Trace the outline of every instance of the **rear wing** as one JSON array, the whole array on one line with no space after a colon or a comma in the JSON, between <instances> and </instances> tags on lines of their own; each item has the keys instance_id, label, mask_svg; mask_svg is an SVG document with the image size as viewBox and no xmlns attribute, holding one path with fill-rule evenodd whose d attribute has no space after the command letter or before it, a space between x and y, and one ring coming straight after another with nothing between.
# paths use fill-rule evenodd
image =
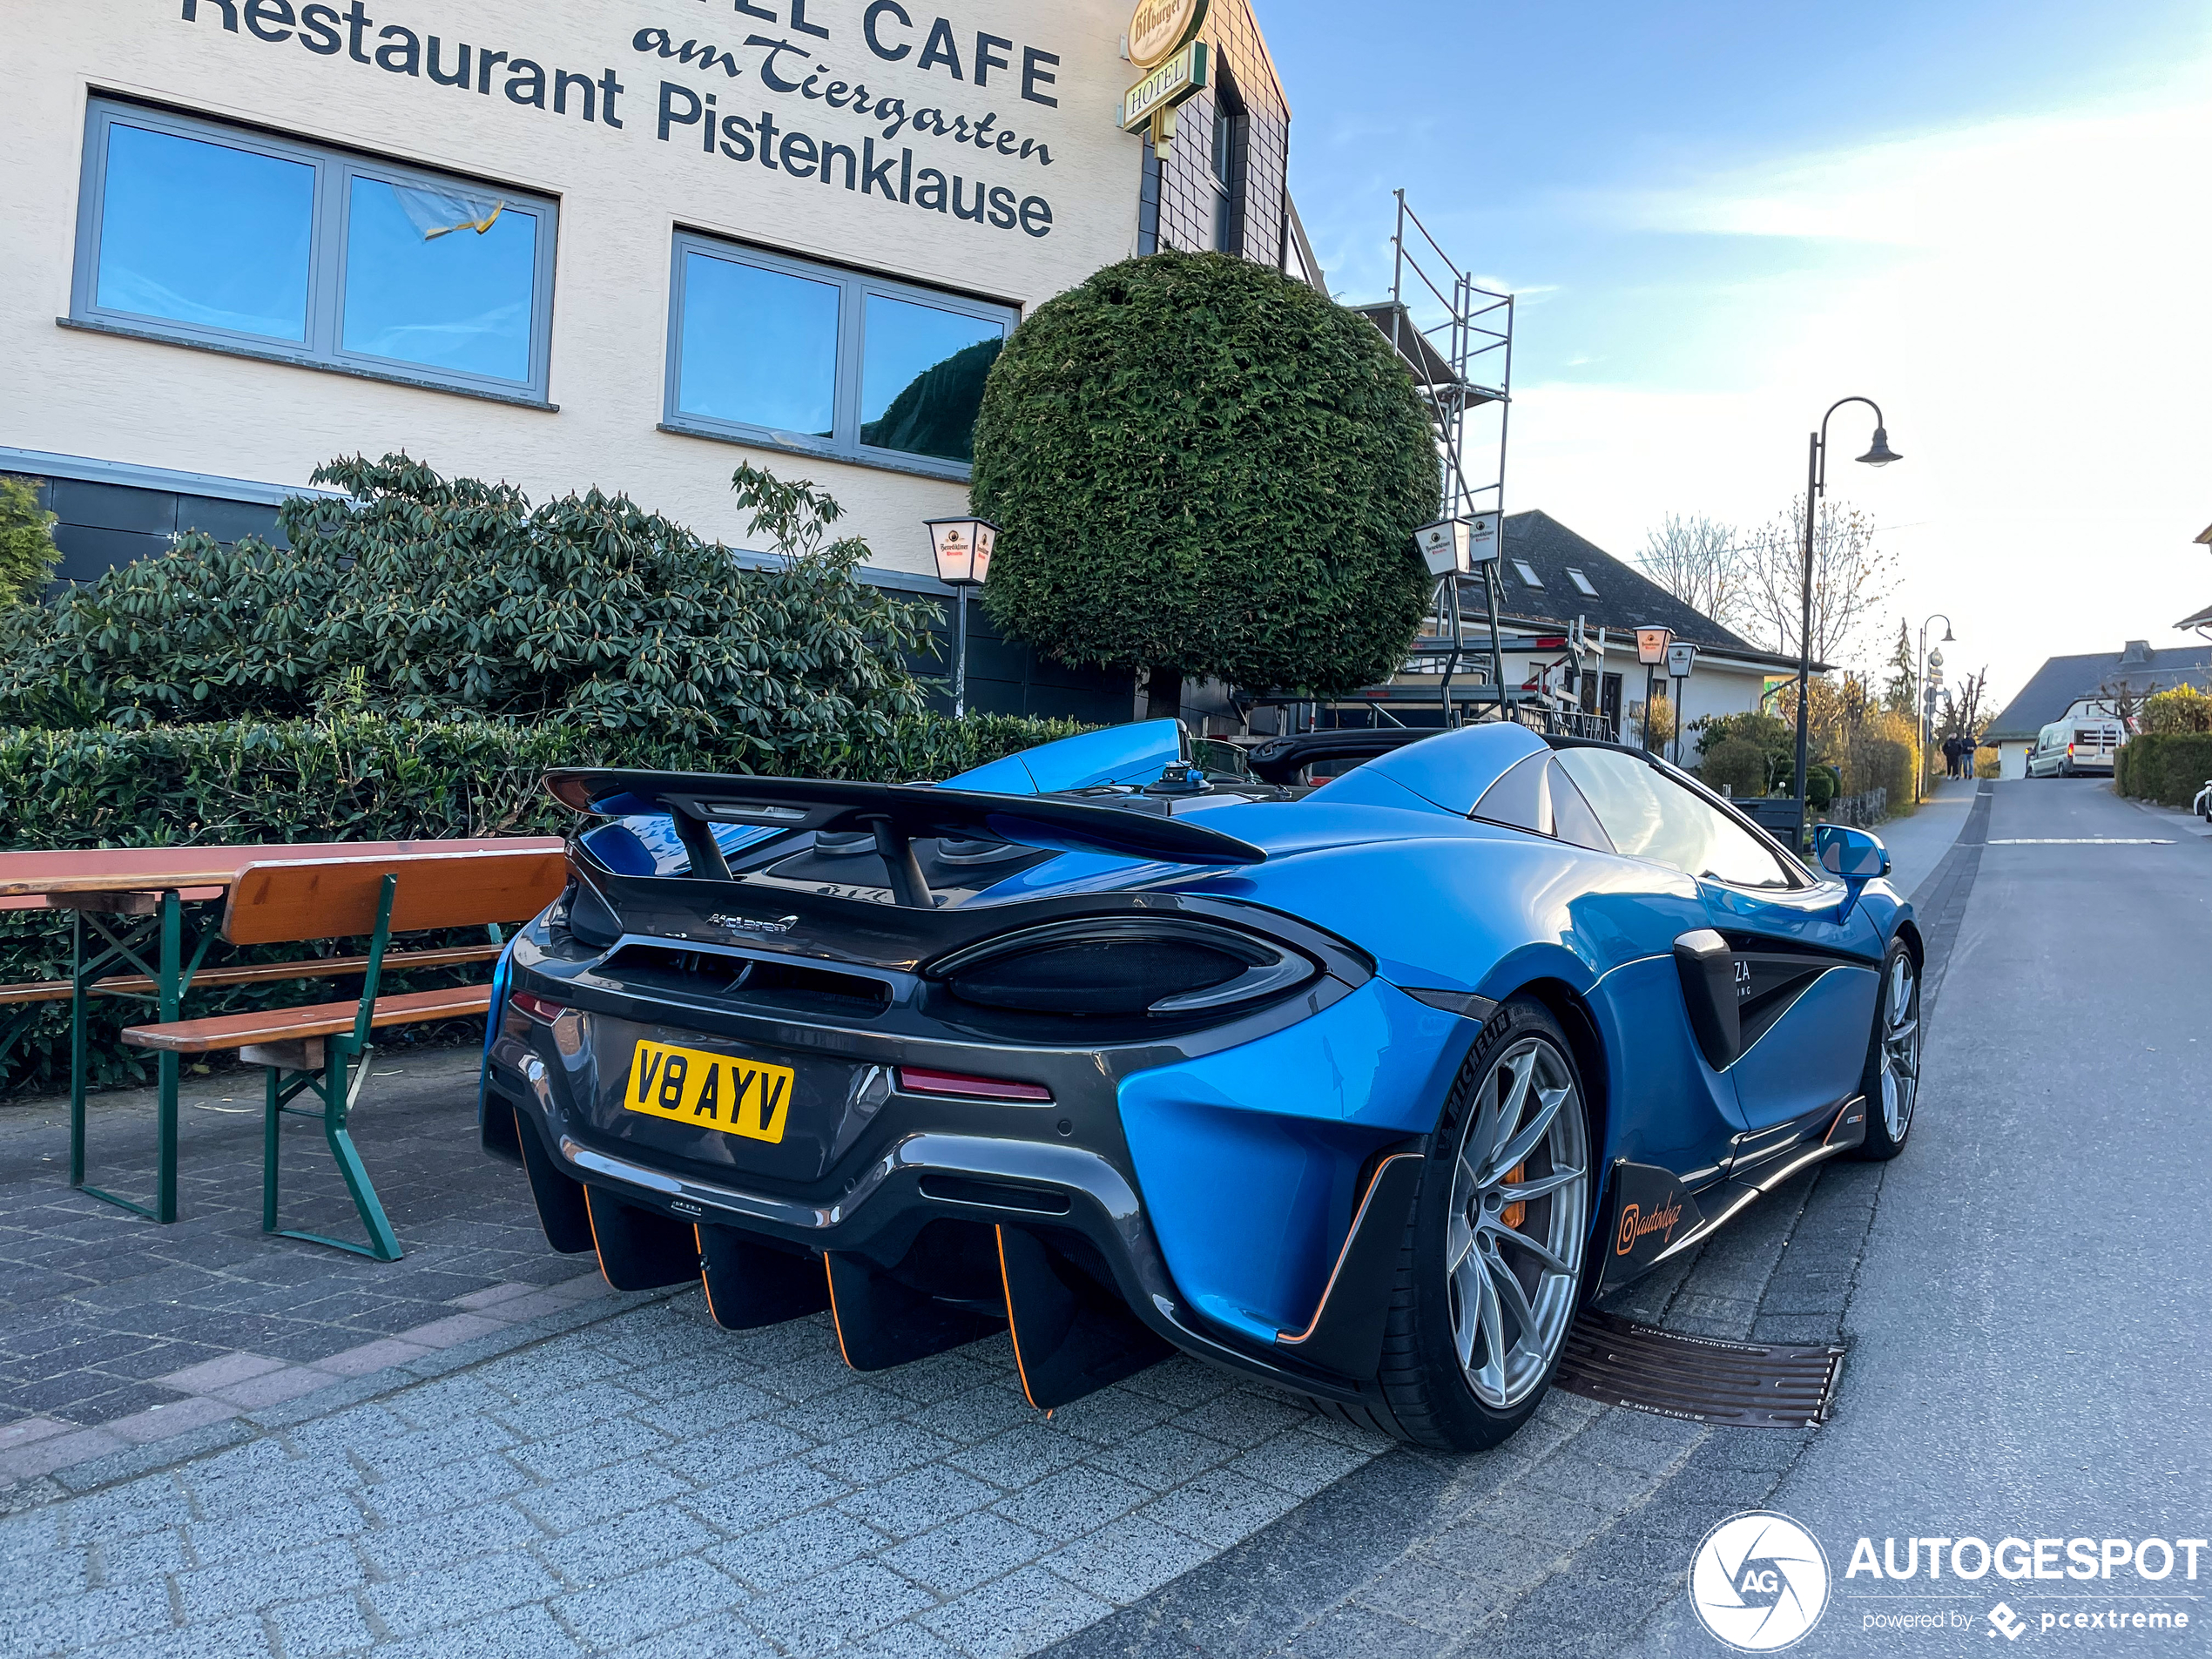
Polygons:
<instances>
[{"instance_id":1,"label":"rear wing","mask_svg":"<svg viewBox=\"0 0 2212 1659\"><path fill-rule=\"evenodd\" d=\"M730 869L711 827L720 822L778 830L873 833L889 869L897 903L927 908L934 903L910 845L917 838L990 839L1052 850L1100 852L1135 859L1204 866L1241 866L1264 861L1264 850L1233 836L1165 814L1034 796L1008 796L937 786L617 769L556 769L545 773L553 797L577 812L605 816L669 813L691 860L693 876L729 880Z\"/></svg>"}]
</instances>

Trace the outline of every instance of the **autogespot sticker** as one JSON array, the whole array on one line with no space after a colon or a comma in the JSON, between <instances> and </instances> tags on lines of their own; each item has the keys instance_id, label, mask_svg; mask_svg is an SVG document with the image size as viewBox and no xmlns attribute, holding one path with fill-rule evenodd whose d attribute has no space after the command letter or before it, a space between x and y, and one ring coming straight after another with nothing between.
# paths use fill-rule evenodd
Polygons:
<instances>
[{"instance_id":1,"label":"autogespot sticker","mask_svg":"<svg viewBox=\"0 0 2212 1659\"><path fill-rule=\"evenodd\" d=\"M1764 1653L1787 1648L1809 1633L1819 1621L1829 1600L1830 1573L1824 1552L1810 1532L1790 1517L1773 1512L1751 1512L1730 1517L1707 1534L1694 1554L1688 1580L1691 1602L1703 1625L1716 1639L1740 1651Z\"/></svg>"}]
</instances>

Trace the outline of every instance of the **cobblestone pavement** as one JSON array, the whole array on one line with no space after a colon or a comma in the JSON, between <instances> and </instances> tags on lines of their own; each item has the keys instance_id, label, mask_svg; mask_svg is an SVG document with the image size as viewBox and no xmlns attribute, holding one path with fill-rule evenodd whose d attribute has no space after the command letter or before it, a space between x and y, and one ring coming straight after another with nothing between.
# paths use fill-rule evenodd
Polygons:
<instances>
[{"instance_id":1,"label":"cobblestone pavement","mask_svg":"<svg viewBox=\"0 0 2212 1659\"><path fill-rule=\"evenodd\" d=\"M472 1051L445 1049L377 1056L354 1123L363 1153L408 1254L398 1264L379 1264L317 1246L260 1233L261 1117L257 1072L228 1070L191 1082L180 1097L179 1221L163 1228L66 1188L66 1103L48 1101L0 1110L0 1482L170 1435L529 1321L605 1288L585 1264L549 1253L522 1180L476 1149L473 1108L477 1060ZM316 1128L287 1124L282 1179L287 1225L358 1238L359 1224ZM88 1166L95 1182L139 1197L131 1174L152 1166L152 1092L135 1089L93 1098Z\"/></svg>"},{"instance_id":2,"label":"cobblestone pavement","mask_svg":"<svg viewBox=\"0 0 2212 1659\"><path fill-rule=\"evenodd\" d=\"M0 1531L1 1654L138 1656L552 1655L1022 1654L1104 1616L1257 1531L1376 1454L1382 1444L1186 1360L1170 1361L1044 1420L1022 1402L1003 1337L866 1379L846 1369L820 1318L739 1336L711 1326L697 1291L686 1291L430 1379L383 1372L375 1397L276 1422L242 1444L66 1497L24 1481Z\"/></svg>"}]
</instances>

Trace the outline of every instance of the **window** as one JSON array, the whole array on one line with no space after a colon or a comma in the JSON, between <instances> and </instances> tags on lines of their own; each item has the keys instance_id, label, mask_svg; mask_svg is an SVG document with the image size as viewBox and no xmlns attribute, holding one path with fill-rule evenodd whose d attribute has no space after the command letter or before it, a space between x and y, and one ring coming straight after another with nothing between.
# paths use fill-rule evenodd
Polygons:
<instances>
[{"instance_id":1,"label":"window","mask_svg":"<svg viewBox=\"0 0 2212 1659\"><path fill-rule=\"evenodd\" d=\"M1595 850L1611 851L1612 846L1591 808L1553 755L1534 755L1515 765L1491 786L1471 815L1486 821L1527 830Z\"/></svg>"},{"instance_id":2,"label":"window","mask_svg":"<svg viewBox=\"0 0 2212 1659\"><path fill-rule=\"evenodd\" d=\"M679 430L892 463L945 476L965 477L973 453L973 429L985 378L1016 317L1014 309L681 233L676 245L664 424Z\"/></svg>"},{"instance_id":3,"label":"window","mask_svg":"<svg viewBox=\"0 0 2212 1659\"><path fill-rule=\"evenodd\" d=\"M1779 854L1757 836L1644 760L1616 750L1573 746L1556 756L1619 852L1656 860L1687 873L1744 887L1773 889L1801 887Z\"/></svg>"},{"instance_id":4,"label":"window","mask_svg":"<svg viewBox=\"0 0 2212 1659\"><path fill-rule=\"evenodd\" d=\"M1586 597L1597 597L1597 591L1581 570L1568 567L1566 573L1578 591Z\"/></svg>"},{"instance_id":5,"label":"window","mask_svg":"<svg viewBox=\"0 0 2212 1659\"><path fill-rule=\"evenodd\" d=\"M1529 588L1541 590L1544 585L1531 564L1525 560L1516 559L1512 562L1521 582Z\"/></svg>"},{"instance_id":6,"label":"window","mask_svg":"<svg viewBox=\"0 0 2212 1659\"><path fill-rule=\"evenodd\" d=\"M1242 253L1241 209L1245 118L1242 105L1224 69L1217 78L1209 164L1214 194L1212 247L1217 251L1235 254Z\"/></svg>"},{"instance_id":7,"label":"window","mask_svg":"<svg viewBox=\"0 0 2212 1659\"><path fill-rule=\"evenodd\" d=\"M71 320L145 332L199 345L530 401L543 401L548 374L556 207L550 201L501 188L99 98L89 116Z\"/></svg>"}]
</instances>

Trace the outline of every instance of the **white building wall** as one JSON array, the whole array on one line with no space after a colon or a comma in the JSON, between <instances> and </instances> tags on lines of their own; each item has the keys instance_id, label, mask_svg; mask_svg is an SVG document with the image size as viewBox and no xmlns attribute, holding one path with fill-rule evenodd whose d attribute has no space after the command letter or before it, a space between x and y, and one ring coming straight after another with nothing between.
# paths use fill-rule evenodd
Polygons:
<instances>
[{"instance_id":1,"label":"white building wall","mask_svg":"<svg viewBox=\"0 0 2212 1659\"><path fill-rule=\"evenodd\" d=\"M1118 0L907 0L911 28L886 13L879 34L913 49L898 63L872 54L862 35L865 0L747 0L737 9L691 0L639 0L619 9L585 0L408 0L375 8L367 50L390 27L491 48L543 65L617 78L619 128L510 102L496 72L485 95L335 55L256 37L246 1L196 0L10 5L0 89L10 135L0 197L7 252L0 265L0 446L296 486L329 456L403 449L442 471L514 481L538 498L599 483L713 536L745 542L727 478L744 458L830 488L883 564L921 571L929 562L919 520L965 510L965 486L936 478L656 431L663 408L672 234L679 226L1028 307L1135 251L1141 145L1117 130L1118 98L1135 73L1119 54L1129 9ZM87 99L98 91L551 195L560 206L550 397L558 413L57 326L70 309ZM883 97L997 122L1049 145L1049 165L906 131L892 144L927 164L1049 200L1047 235L998 228L703 152L698 125L658 135L660 84L717 93L722 112L772 111L779 126L858 146L881 131L867 118L766 85L751 34L805 46L781 64L818 64ZM739 75L637 49L649 29L730 52ZM1055 108L1021 98L1024 48L1055 57ZM965 76L916 63L941 14ZM1013 43L985 86L973 81L978 34ZM256 0L264 26L297 6Z\"/></svg>"}]
</instances>

